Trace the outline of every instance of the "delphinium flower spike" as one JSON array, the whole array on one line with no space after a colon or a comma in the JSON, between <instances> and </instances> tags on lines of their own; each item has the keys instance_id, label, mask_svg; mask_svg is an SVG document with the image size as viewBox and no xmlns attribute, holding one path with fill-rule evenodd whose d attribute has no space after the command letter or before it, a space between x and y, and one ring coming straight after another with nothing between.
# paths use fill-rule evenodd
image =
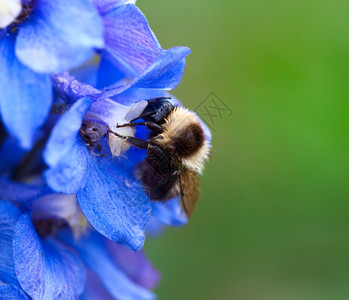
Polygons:
<instances>
[{"instance_id":1,"label":"delphinium flower spike","mask_svg":"<svg viewBox=\"0 0 349 300\"><path fill-rule=\"evenodd\" d=\"M188 221L188 215L177 194L163 202L155 202L145 181L138 176L136 170L149 154L146 149L139 149L134 141L147 146L154 127L163 130L162 123L144 126L144 122L132 123L143 116L152 101L164 101L174 110L185 112L198 124L205 147L210 148L210 132L194 113L184 109L178 99L167 93L178 85L182 78L189 49L185 47L174 47L167 50L163 49L151 29L145 17L132 0L78 0L74 1L28 0L0 0L0 210L0 299L153 299L157 296L150 290L156 287L161 277L141 249L147 234L159 233L166 226L182 226ZM199 172L198 164L190 164L183 159L182 164L193 172ZM208 159L206 150L204 160Z\"/></svg>"},{"instance_id":2,"label":"delphinium flower spike","mask_svg":"<svg viewBox=\"0 0 349 300\"><path fill-rule=\"evenodd\" d=\"M150 78L147 71L137 77L128 84L115 88L130 94L130 98L136 103L129 105L124 105L108 98L103 98L93 101L88 95L101 93L101 92L86 84L81 83L68 74L54 75L54 84L58 92L71 107L61 118L53 129L44 153L45 162L51 167L45 172L45 177L50 187L58 192L71 193L76 193L82 210L89 221L97 230L109 238L121 244L127 245L135 250L140 249L144 242L144 229L150 218L151 204L141 185L132 175L132 169L142 156L135 157L135 159L128 159L128 165L112 160L112 156L119 155L130 147L125 142L113 136L108 139L104 137L109 129L116 130L115 125L124 123L141 114L146 105L146 101L136 102L132 96L132 90L139 93L140 81L147 87L153 82L157 86L169 87L169 82L174 85L179 84L169 76L165 76L169 65L178 68L177 64L184 64L183 58L188 54L188 48L182 48L181 56L172 61L173 57L168 50L158 65L157 72L159 80L154 76ZM120 129L120 133L133 134L133 130L129 128ZM99 144L103 155L95 155Z\"/></svg>"}]
</instances>

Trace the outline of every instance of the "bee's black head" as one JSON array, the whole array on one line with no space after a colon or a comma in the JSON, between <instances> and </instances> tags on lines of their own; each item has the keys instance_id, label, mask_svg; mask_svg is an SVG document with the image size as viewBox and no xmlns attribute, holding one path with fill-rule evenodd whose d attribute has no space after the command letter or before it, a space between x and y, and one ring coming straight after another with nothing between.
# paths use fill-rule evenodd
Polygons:
<instances>
[{"instance_id":1,"label":"bee's black head","mask_svg":"<svg viewBox=\"0 0 349 300\"><path fill-rule=\"evenodd\" d=\"M170 97L162 97L160 98L155 98L148 100L148 104L142 113L140 117L147 122L152 122L160 125L164 123L165 119L174 108L173 104L166 99L170 99Z\"/></svg>"}]
</instances>

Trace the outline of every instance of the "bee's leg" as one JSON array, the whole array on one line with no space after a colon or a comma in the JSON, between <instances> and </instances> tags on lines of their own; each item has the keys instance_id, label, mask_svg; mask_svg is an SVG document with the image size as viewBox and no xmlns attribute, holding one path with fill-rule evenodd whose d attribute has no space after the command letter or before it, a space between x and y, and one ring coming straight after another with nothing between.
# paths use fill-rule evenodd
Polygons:
<instances>
[{"instance_id":1,"label":"bee's leg","mask_svg":"<svg viewBox=\"0 0 349 300\"><path fill-rule=\"evenodd\" d=\"M113 134L120 138L125 140L132 145L139 148L143 149L147 149L149 144L148 142L138 138L130 136L124 136L117 133L109 129L108 132Z\"/></svg>"},{"instance_id":2,"label":"bee's leg","mask_svg":"<svg viewBox=\"0 0 349 300\"><path fill-rule=\"evenodd\" d=\"M117 128L124 127L133 127L141 125L145 126L156 133L157 134L159 134L163 132L163 130L161 126L153 122L138 122L136 123L128 123L116 126Z\"/></svg>"}]
</instances>

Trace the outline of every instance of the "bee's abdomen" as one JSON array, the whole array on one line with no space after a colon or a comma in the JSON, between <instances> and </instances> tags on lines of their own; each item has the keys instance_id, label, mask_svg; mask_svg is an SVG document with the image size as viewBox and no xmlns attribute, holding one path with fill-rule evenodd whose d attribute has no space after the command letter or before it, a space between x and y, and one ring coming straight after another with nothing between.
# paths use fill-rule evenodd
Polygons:
<instances>
[{"instance_id":1,"label":"bee's abdomen","mask_svg":"<svg viewBox=\"0 0 349 300\"><path fill-rule=\"evenodd\" d=\"M146 159L136 166L135 175L142 183L151 200L156 201L161 201L170 199L177 195L178 195L179 173L172 156L159 146L152 144L148 150L148 155Z\"/></svg>"},{"instance_id":2,"label":"bee's abdomen","mask_svg":"<svg viewBox=\"0 0 349 300\"><path fill-rule=\"evenodd\" d=\"M157 169L159 173L166 175L176 173L177 169L174 163L174 159L171 154L166 151L161 147L155 144L151 144L148 150L148 155L146 159L153 167Z\"/></svg>"}]
</instances>

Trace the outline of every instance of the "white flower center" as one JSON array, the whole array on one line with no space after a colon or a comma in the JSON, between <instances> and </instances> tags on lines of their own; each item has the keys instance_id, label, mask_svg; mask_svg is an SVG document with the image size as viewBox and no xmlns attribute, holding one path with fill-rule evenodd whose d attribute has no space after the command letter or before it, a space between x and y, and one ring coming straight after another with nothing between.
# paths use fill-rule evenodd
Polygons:
<instances>
[{"instance_id":1,"label":"white flower center","mask_svg":"<svg viewBox=\"0 0 349 300\"><path fill-rule=\"evenodd\" d=\"M89 146L96 146L98 143L100 138L106 133L108 129L123 136L134 136L135 130L134 128L128 127L117 128L117 125L121 125L127 123L141 114L147 105L147 101L140 101L135 103L130 106L126 106L109 99L101 99L93 104L85 116L84 119L85 129L83 126L81 130L85 138L85 140ZM119 156L130 148L130 144L123 139L111 133L110 132L108 142L112 156Z\"/></svg>"},{"instance_id":2,"label":"white flower center","mask_svg":"<svg viewBox=\"0 0 349 300\"><path fill-rule=\"evenodd\" d=\"M21 1L22 0L0 0L0 28L3 28L7 26L17 19L20 13L22 8Z\"/></svg>"}]
</instances>

